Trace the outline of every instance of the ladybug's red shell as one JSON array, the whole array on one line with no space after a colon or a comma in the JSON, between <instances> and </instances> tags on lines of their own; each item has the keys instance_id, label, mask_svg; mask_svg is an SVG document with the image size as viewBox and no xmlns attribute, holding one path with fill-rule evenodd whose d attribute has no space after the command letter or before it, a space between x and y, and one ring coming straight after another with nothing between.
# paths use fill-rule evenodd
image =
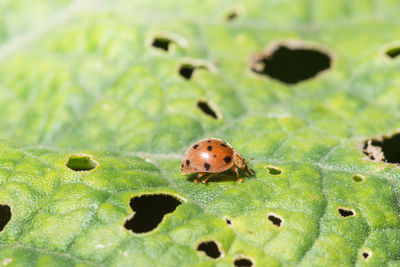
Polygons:
<instances>
[{"instance_id":1,"label":"ladybug's red shell","mask_svg":"<svg viewBox=\"0 0 400 267\"><path fill-rule=\"evenodd\" d=\"M229 169L233 166L234 162L234 156L235 152L233 148L227 143L220 139L214 138L208 138L199 141L189 147L185 153L182 160L180 169L182 173L186 174L191 173L199 173L203 172L212 173L219 173Z\"/></svg>"}]
</instances>

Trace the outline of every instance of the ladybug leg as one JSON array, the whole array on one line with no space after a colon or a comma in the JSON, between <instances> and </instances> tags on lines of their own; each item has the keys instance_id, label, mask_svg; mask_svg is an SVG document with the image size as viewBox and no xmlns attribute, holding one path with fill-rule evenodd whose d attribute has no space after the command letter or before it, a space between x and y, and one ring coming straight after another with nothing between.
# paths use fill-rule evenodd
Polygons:
<instances>
[{"instance_id":1,"label":"ladybug leg","mask_svg":"<svg viewBox=\"0 0 400 267\"><path fill-rule=\"evenodd\" d=\"M246 174L246 175L250 177L250 176L254 175L254 172L249 168L247 164L246 163L244 170L244 171Z\"/></svg>"},{"instance_id":2,"label":"ladybug leg","mask_svg":"<svg viewBox=\"0 0 400 267\"><path fill-rule=\"evenodd\" d=\"M246 175L250 177L250 176L254 175L254 172L252 170L247 167L244 171L246 174Z\"/></svg>"},{"instance_id":3,"label":"ladybug leg","mask_svg":"<svg viewBox=\"0 0 400 267\"><path fill-rule=\"evenodd\" d=\"M202 184L203 182L205 184L209 178L210 178L216 174L217 173L211 173L211 174L202 180Z\"/></svg>"},{"instance_id":4,"label":"ladybug leg","mask_svg":"<svg viewBox=\"0 0 400 267\"><path fill-rule=\"evenodd\" d=\"M194 180L195 183L199 183L200 180L199 179L208 173L203 172L202 173L198 173L197 178L199 178Z\"/></svg>"},{"instance_id":5,"label":"ladybug leg","mask_svg":"<svg viewBox=\"0 0 400 267\"><path fill-rule=\"evenodd\" d=\"M232 169L236 174L237 178L239 182L243 182L243 178L240 178L238 170L238 168L234 165L232 168Z\"/></svg>"}]
</instances>

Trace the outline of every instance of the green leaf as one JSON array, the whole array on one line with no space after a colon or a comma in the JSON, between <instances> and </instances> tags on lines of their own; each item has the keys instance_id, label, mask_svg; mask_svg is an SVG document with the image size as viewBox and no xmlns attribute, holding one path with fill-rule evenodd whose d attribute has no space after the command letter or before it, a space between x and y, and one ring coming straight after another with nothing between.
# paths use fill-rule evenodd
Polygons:
<instances>
[{"instance_id":1,"label":"green leaf","mask_svg":"<svg viewBox=\"0 0 400 267\"><path fill-rule=\"evenodd\" d=\"M399 45L395 38L400 35L399 2L394 0L374 1L282 1L176 1L48 1L40 0L30 5L18 0L0 3L0 241L0 264L14 266L92 266L230 266L244 264L258 266L398 266L400 262L400 170L396 164L369 161L363 151L377 161L381 152L374 146L364 146L365 140L394 134L400 128ZM255 175L238 184L233 172L226 172L210 179L207 184L194 184L192 176L181 176L179 165L184 151L198 139L216 137L226 140L248 160ZM129 221L148 225L150 220L157 225L153 230L138 234L131 230ZM324 67L315 67L314 58L325 58ZM205 247L211 247L216 259L207 255Z\"/></svg>"}]
</instances>

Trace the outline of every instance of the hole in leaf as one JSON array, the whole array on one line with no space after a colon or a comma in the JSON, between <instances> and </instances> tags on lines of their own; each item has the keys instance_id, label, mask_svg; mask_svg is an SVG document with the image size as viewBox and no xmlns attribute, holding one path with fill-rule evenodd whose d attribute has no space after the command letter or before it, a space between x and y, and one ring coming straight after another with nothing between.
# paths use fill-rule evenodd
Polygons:
<instances>
[{"instance_id":1,"label":"hole in leaf","mask_svg":"<svg viewBox=\"0 0 400 267\"><path fill-rule=\"evenodd\" d=\"M391 58L393 59L394 58L400 55L400 46L398 47L391 48L386 51L386 55Z\"/></svg>"},{"instance_id":2,"label":"hole in leaf","mask_svg":"<svg viewBox=\"0 0 400 267\"><path fill-rule=\"evenodd\" d=\"M232 221L230 219L226 218L224 218L224 220L228 225L232 225Z\"/></svg>"},{"instance_id":3,"label":"hole in leaf","mask_svg":"<svg viewBox=\"0 0 400 267\"><path fill-rule=\"evenodd\" d=\"M276 214L272 213L270 213L269 215L268 213L268 218L275 226L280 227L282 226L283 222L283 218L280 216Z\"/></svg>"},{"instance_id":4,"label":"hole in leaf","mask_svg":"<svg viewBox=\"0 0 400 267\"><path fill-rule=\"evenodd\" d=\"M192 76L195 70L195 66L194 66L190 64L182 64L179 68L179 72L180 76L187 80L191 79Z\"/></svg>"},{"instance_id":5,"label":"hole in leaf","mask_svg":"<svg viewBox=\"0 0 400 267\"><path fill-rule=\"evenodd\" d=\"M227 22L232 22L238 18L239 17L239 13L235 10L231 10L233 11L228 12L225 17Z\"/></svg>"},{"instance_id":6,"label":"hole in leaf","mask_svg":"<svg viewBox=\"0 0 400 267\"><path fill-rule=\"evenodd\" d=\"M282 173L282 171L280 169L273 166L267 166L268 173L272 175L278 175Z\"/></svg>"},{"instance_id":7,"label":"hole in leaf","mask_svg":"<svg viewBox=\"0 0 400 267\"><path fill-rule=\"evenodd\" d=\"M331 67L331 57L326 53L317 49L296 47L292 48L285 45L281 44L270 53L256 56L253 60L251 67L252 71L259 74L266 75L272 78L288 84L295 84L313 77L319 73Z\"/></svg>"},{"instance_id":8,"label":"hole in leaf","mask_svg":"<svg viewBox=\"0 0 400 267\"><path fill-rule=\"evenodd\" d=\"M355 216L355 211L351 209L347 208L346 208L340 207L342 208L338 208L338 213L339 211L340 216L344 217L348 217Z\"/></svg>"},{"instance_id":9,"label":"hole in leaf","mask_svg":"<svg viewBox=\"0 0 400 267\"><path fill-rule=\"evenodd\" d=\"M251 260L243 257L242 257L235 259L234 264L237 267L251 267L253 264Z\"/></svg>"},{"instance_id":10,"label":"hole in leaf","mask_svg":"<svg viewBox=\"0 0 400 267\"><path fill-rule=\"evenodd\" d=\"M90 155L82 154L78 154L76 155L72 155L70 156L66 165L69 168L75 171L89 171L97 167L98 163L94 160L92 158Z\"/></svg>"},{"instance_id":11,"label":"hole in leaf","mask_svg":"<svg viewBox=\"0 0 400 267\"><path fill-rule=\"evenodd\" d=\"M400 152L399 154L400 146L400 132L391 136L385 137L387 136L380 137L376 140L372 139L365 141L363 149L363 152L370 160L378 162L380 161L384 161L389 163L400 164Z\"/></svg>"},{"instance_id":12,"label":"hole in leaf","mask_svg":"<svg viewBox=\"0 0 400 267\"><path fill-rule=\"evenodd\" d=\"M241 16L243 15L244 11L244 10L243 6L239 5L227 11L224 16L226 22L230 23L235 21L236 20Z\"/></svg>"},{"instance_id":13,"label":"hole in leaf","mask_svg":"<svg viewBox=\"0 0 400 267\"><path fill-rule=\"evenodd\" d=\"M372 252L368 251L363 251L362 254L363 258L367 260L372 256Z\"/></svg>"},{"instance_id":14,"label":"hole in leaf","mask_svg":"<svg viewBox=\"0 0 400 267\"><path fill-rule=\"evenodd\" d=\"M215 119L218 119L218 115L217 114L211 107L208 102L204 101L198 101L197 104L198 108L207 115L210 116Z\"/></svg>"},{"instance_id":15,"label":"hole in leaf","mask_svg":"<svg viewBox=\"0 0 400 267\"><path fill-rule=\"evenodd\" d=\"M372 140L366 140L363 146L362 152L366 155L368 159L375 162L379 162L384 160L384 156L382 152L382 148L381 147L372 145Z\"/></svg>"},{"instance_id":16,"label":"hole in leaf","mask_svg":"<svg viewBox=\"0 0 400 267\"><path fill-rule=\"evenodd\" d=\"M213 73L215 73L217 70L215 66L216 65L214 65L208 61L203 59L186 59L184 62L180 63L178 71L179 75L183 78L187 80L190 80L197 71L201 69L209 71Z\"/></svg>"},{"instance_id":17,"label":"hole in leaf","mask_svg":"<svg viewBox=\"0 0 400 267\"><path fill-rule=\"evenodd\" d=\"M151 43L152 46L159 49L166 51L169 51L170 47L170 45L172 42L171 40L165 37L154 37L154 38Z\"/></svg>"},{"instance_id":18,"label":"hole in leaf","mask_svg":"<svg viewBox=\"0 0 400 267\"><path fill-rule=\"evenodd\" d=\"M365 178L364 176L359 174L354 174L356 175L352 175L354 176L352 177L355 182L360 183L358 182L362 182L366 179Z\"/></svg>"},{"instance_id":19,"label":"hole in leaf","mask_svg":"<svg viewBox=\"0 0 400 267\"><path fill-rule=\"evenodd\" d=\"M126 229L131 230L136 233L143 233L148 232L156 228L161 222L164 216L165 215L174 211L178 206L183 203L175 197L170 195L162 194L156 194L152 195L144 195L133 197L130 201L130 206L134 212L133 218L127 220L124 225Z\"/></svg>"},{"instance_id":20,"label":"hole in leaf","mask_svg":"<svg viewBox=\"0 0 400 267\"><path fill-rule=\"evenodd\" d=\"M10 220L11 218L11 210L10 206L6 205L0 205L0 232L2 231Z\"/></svg>"},{"instance_id":21,"label":"hole in leaf","mask_svg":"<svg viewBox=\"0 0 400 267\"><path fill-rule=\"evenodd\" d=\"M219 247L215 241L204 241L198 245L197 250L205 252L206 255L214 259L220 258L221 254Z\"/></svg>"}]
</instances>

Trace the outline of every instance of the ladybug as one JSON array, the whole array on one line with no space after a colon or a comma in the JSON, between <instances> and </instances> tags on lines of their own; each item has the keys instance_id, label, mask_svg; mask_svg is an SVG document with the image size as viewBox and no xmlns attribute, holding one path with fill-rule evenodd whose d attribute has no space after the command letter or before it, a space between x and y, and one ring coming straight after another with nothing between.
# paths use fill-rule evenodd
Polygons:
<instances>
[{"instance_id":1,"label":"ladybug","mask_svg":"<svg viewBox=\"0 0 400 267\"><path fill-rule=\"evenodd\" d=\"M238 181L242 183L243 179L239 175L238 168L242 169L248 176L253 173L248 167L246 159L230 145L226 142L217 138L207 138L199 141L190 146L186 151L181 162L180 170L183 174L198 173L197 178L193 181L196 183L200 182L198 180L208 174L210 174L201 181L205 184L208 179L215 175L227 170L232 169L236 174Z\"/></svg>"}]
</instances>

